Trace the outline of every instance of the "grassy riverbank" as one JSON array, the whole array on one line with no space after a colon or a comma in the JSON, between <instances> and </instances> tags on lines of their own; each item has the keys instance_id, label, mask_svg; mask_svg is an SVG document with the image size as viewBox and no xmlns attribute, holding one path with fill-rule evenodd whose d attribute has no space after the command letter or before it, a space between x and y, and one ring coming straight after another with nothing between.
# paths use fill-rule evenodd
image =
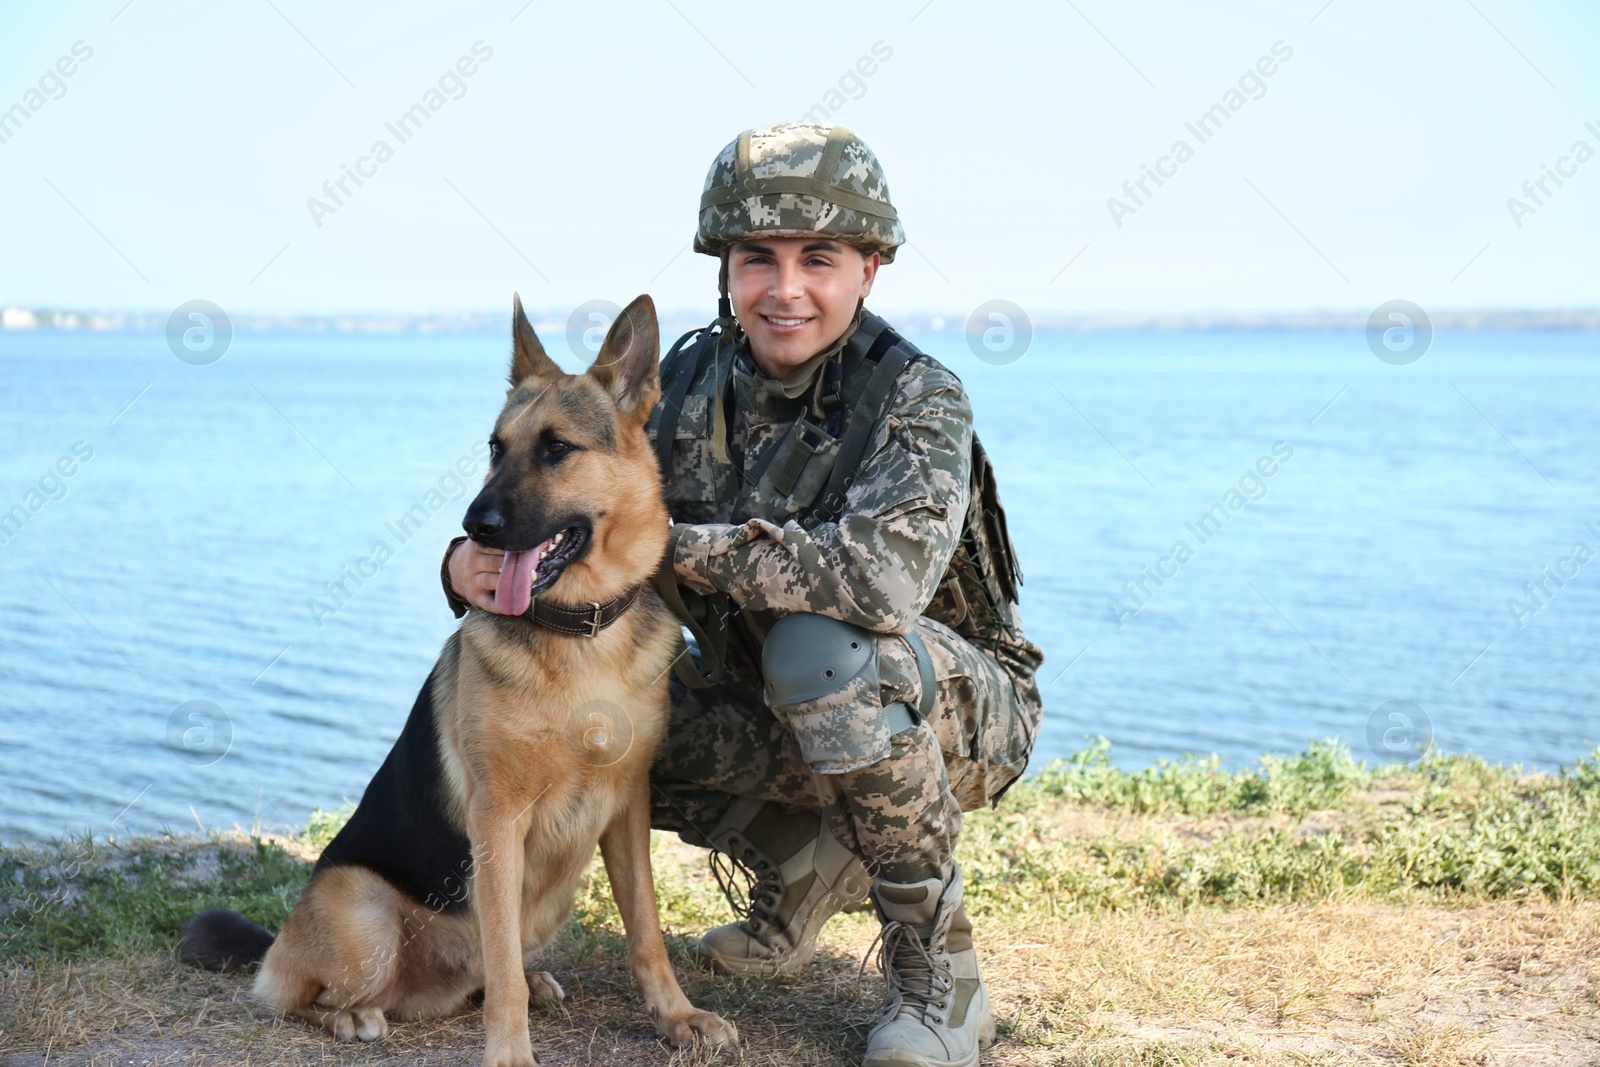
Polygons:
<instances>
[{"instance_id":1,"label":"grassy riverbank","mask_svg":"<svg viewBox=\"0 0 1600 1067\"><path fill-rule=\"evenodd\" d=\"M1366 768L1335 746L1229 773L1213 760L1188 760L1130 773L1113 768L1103 747L1089 748L1017 785L997 810L968 815L961 851L985 972L1001 1018L1002 1040L984 1062L1101 1065L1234 1063L1589 1064L1600 1061L1600 764L1588 758L1555 774L1529 776L1470 757L1431 758L1415 767ZM316 854L343 816L331 813L293 839L235 833L0 849L0 1050L16 1063L476 1063L479 1016L401 1026L380 1046L344 1048L296 1023L279 1021L243 997L248 980L198 973L177 964L173 948L180 923L202 906L225 903L275 928L294 901ZM695 967L689 950L698 931L727 919L729 909L706 874L704 854L657 835L657 882L671 948L690 997L739 1024L747 1063L856 1063L881 988L875 973L857 974L876 927L869 914L842 915L826 929L818 965L801 977L770 981L721 979ZM597 866L550 964L569 992L564 1009L534 1015L535 1043L548 1063L653 1063L665 1060L626 971L620 924Z\"/></svg>"}]
</instances>

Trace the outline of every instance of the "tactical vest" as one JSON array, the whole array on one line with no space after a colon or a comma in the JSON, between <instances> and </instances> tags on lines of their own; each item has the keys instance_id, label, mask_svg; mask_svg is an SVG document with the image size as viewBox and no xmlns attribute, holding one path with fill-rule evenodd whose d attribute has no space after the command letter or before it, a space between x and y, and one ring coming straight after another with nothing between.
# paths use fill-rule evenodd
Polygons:
<instances>
[{"instance_id":1,"label":"tactical vest","mask_svg":"<svg viewBox=\"0 0 1600 1067\"><path fill-rule=\"evenodd\" d=\"M781 525L793 518L804 530L838 520L844 510L846 495L890 406L901 370L925 355L875 315L867 312L839 356L822 369L822 419L807 409L778 441L769 443L752 465L732 455L726 463L717 453L730 443L713 441L716 404L727 404L727 426L733 423L732 361L726 350L718 367L718 332L713 326L688 332L675 343L663 361L661 398L646 429L656 446L669 507L678 522L742 522L756 516ZM1007 644L1023 640L1013 621L1022 577L1008 533L991 463L974 432L968 504L958 544L925 614L972 641Z\"/></svg>"}]
</instances>

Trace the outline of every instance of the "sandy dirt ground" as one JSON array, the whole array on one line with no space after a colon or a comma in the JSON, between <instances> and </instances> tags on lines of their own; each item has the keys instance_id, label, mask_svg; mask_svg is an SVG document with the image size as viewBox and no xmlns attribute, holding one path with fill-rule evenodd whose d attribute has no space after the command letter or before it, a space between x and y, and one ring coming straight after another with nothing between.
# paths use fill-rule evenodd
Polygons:
<instances>
[{"instance_id":1,"label":"sandy dirt ground","mask_svg":"<svg viewBox=\"0 0 1600 1067\"><path fill-rule=\"evenodd\" d=\"M1496 903L1457 908L1338 902L1248 909L1199 908L1182 913L1128 911L993 921L977 915L982 964L1000 1022L1001 1040L982 1057L986 1065L1389 1064L1590 1067L1600 1062L1600 904ZM165 954L72 963L12 963L0 972L0 1063L22 1067L57 1065L155 1065L478 1064L481 1056L481 1015L473 1008L446 1020L397 1024L386 1042L344 1046L296 1021L279 1019L248 997L248 978L198 973ZM727 979L702 970L692 958L692 930L671 931L670 945L686 990L695 1002L737 1023L743 1042L737 1053L671 1049L657 1040L624 962L620 935L560 942L547 963L566 987L564 1006L531 1011L533 1040L544 1064L858 1064L882 986L874 967L860 968L876 929L869 914L838 916L825 931L817 963L804 975L774 980Z\"/></svg>"}]
</instances>

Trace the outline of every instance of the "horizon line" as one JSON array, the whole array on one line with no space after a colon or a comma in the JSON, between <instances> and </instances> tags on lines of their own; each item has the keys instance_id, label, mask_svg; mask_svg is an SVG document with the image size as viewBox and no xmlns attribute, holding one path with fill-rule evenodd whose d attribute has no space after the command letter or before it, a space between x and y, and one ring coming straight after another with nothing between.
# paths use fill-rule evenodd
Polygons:
<instances>
[{"instance_id":1,"label":"horizon line","mask_svg":"<svg viewBox=\"0 0 1600 1067\"><path fill-rule=\"evenodd\" d=\"M1032 330L1046 332L1261 330L1296 330L1319 331L1365 329L1374 313L1350 309L1306 309L1267 311L1049 311L1032 314L1014 304ZM234 327L266 332L410 333L498 331L505 328L509 312L504 309L462 308L405 312L381 310L299 311L244 311L227 315ZM94 332L142 332L163 330L173 312L144 309L95 309L0 305L0 332L88 330ZM1425 313L1434 329L1501 331L1533 330L1600 331L1600 306L1547 308L1505 307L1449 308ZM976 318L987 304L972 311L925 309L892 311L887 314L905 332L940 332L973 321L987 324L988 318ZM536 327L546 329L571 325L572 317L596 302L586 302L575 307L551 306L527 309ZM704 311L670 308L658 311L658 321L676 325L703 325L711 320Z\"/></svg>"}]
</instances>

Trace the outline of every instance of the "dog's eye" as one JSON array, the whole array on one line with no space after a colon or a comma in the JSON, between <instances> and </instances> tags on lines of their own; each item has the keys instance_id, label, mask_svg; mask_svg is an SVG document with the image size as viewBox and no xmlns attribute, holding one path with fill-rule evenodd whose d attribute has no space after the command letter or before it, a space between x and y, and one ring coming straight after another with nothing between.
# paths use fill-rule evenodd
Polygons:
<instances>
[{"instance_id":1,"label":"dog's eye","mask_svg":"<svg viewBox=\"0 0 1600 1067\"><path fill-rule=\"evenodd\" d=\"M538 448L538 454L541 459L554 462L564 459L567 454L583 450L581 446L567 441L555 435L554 431L546 430L540 436Z\"/></svg>"},{"instance_id":2,"label":"dog's eye","mask_svg":"<svg viewBox=\"0 0 1600 1067\"><path fill-rule=\"evenodd\" d=\"M503 447L497 439L492 439L488 442L490 454L490 463L496 463L503 455Z\"/></svg>"}]
</instances>

